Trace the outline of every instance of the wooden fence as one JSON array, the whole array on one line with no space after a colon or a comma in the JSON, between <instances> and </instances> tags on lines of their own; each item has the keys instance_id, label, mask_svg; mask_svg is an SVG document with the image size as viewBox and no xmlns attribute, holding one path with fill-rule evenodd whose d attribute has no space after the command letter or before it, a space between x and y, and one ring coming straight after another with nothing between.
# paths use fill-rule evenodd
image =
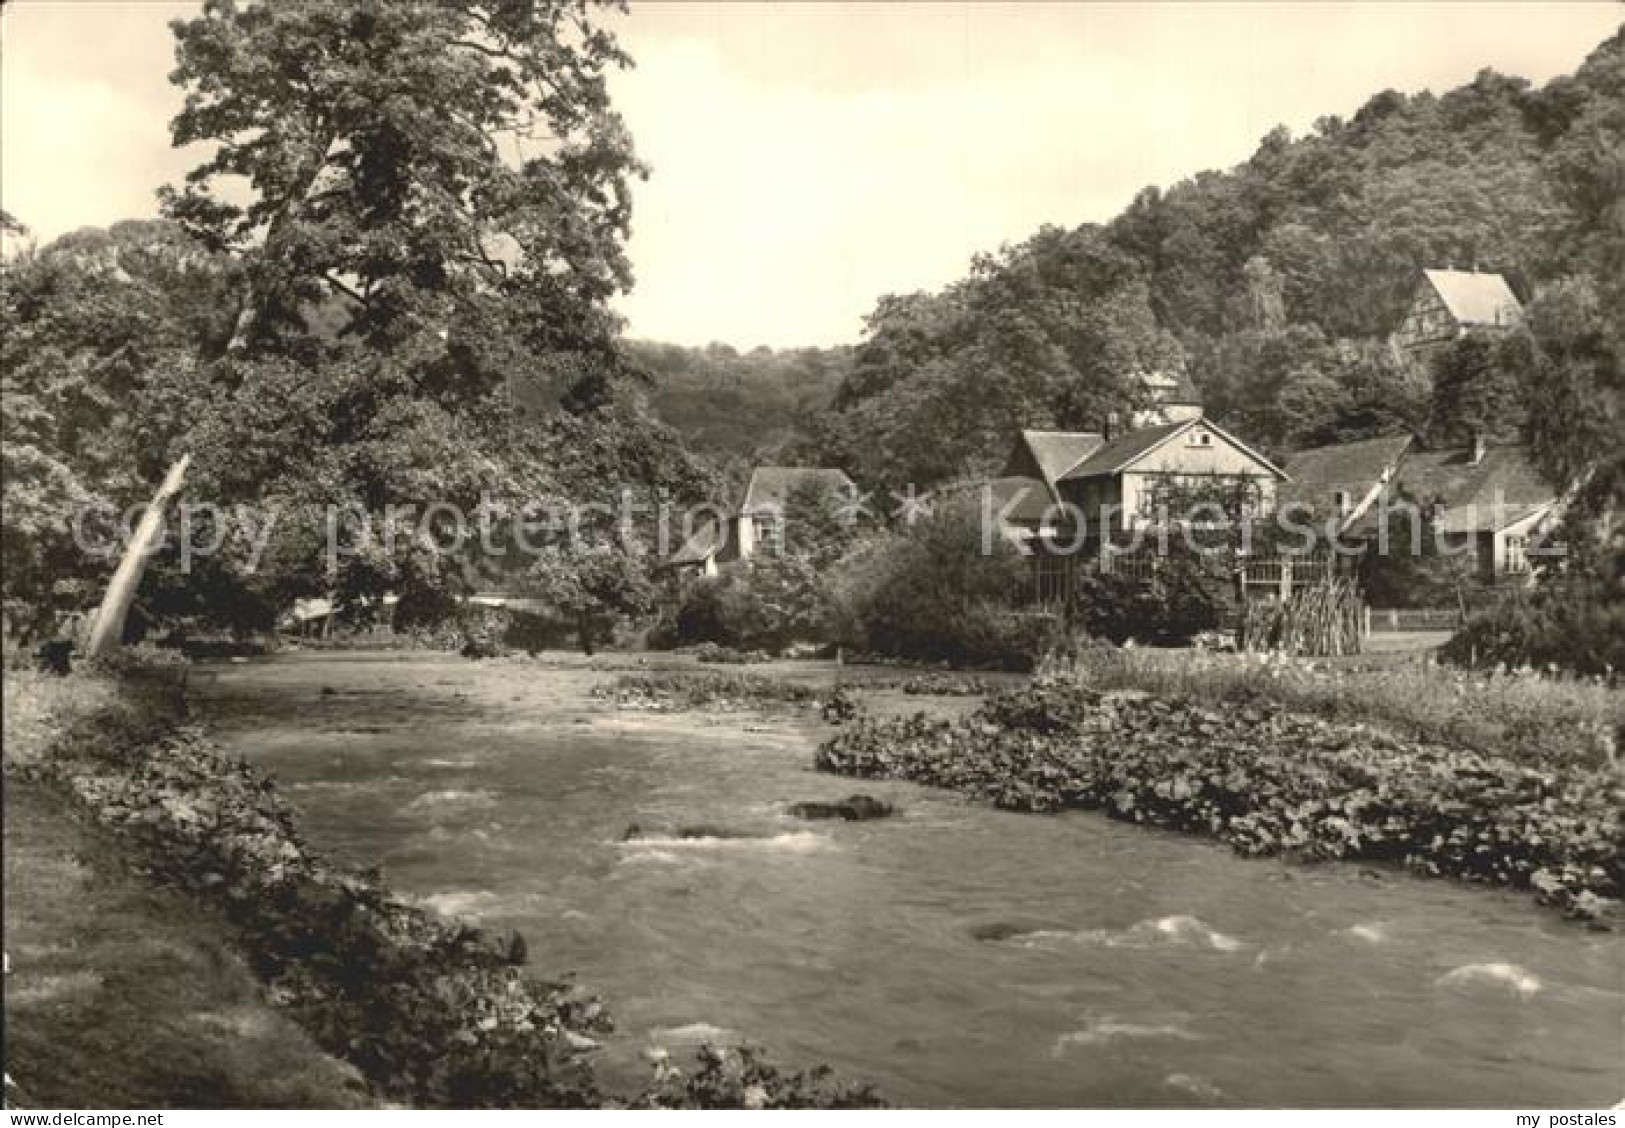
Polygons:
<instances>
[{"instance_id":1,"label":"wooden fence","mask_svg":"<svg viewBox=\"0 0 1625 1128\"><path fill-rule=\"evenodd\" d=\"M1243 559L1231 577L1231 583L1244 583L1249 597L1289 599L1295 591L1319 585L1337 574L1334 561L1325 556L1313 557L1274 556ZM1031 602L1044 607L1063 604L1080 568L1093 561L1095 557L1038 556L1033 559ZM1163 558L1151 553L1116 554L1108 552L1099 557L1101 572L1149 583L1165 565ZM1215 561L1215 572L1222 570L1223 565Z\"/></svg>"},{"instance_id":2,"label":"wooden fence","mask_svg":"<svg viewBox=\"0 0 1625 1128\"><path fill-rule=\"evenodd\" d=\"M1377 632L1455 631L1461 624L1461 612L1455 608L1373 608L1368 611L1370 631Z\"/></svg>"}]
</instances>

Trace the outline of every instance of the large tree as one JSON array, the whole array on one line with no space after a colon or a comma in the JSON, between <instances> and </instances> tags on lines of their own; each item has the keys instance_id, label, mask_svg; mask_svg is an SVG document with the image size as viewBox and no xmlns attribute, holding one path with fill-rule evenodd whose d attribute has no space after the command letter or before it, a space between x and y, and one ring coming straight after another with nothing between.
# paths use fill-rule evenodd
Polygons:
<instances>
[{"instance_id":1,"label":"large tree","mask_svg":"<svg viewBox=\"0 0 1625 1128\"><path fill-rule=\"evenodd\" d=\"M571 464L575 443L628 455L602 479L652 489L665 459L684 462L680 444L664 430L641 427L647 446L631 452L618 439L635 404L620 403L632 368L617 347L608 298L631 283L623 245L630 217L629 181L643 172L607 93L607 75L630 62L600 21L601 0L311 0L292 4L207 0L202 16L173 24L185 104L172 126L175 143L207 142L211 154L165 197L165 209L205 246L231 252L243 265L229 324L193 392L200 414L185 443L199 453L194 489L212 500L247 500L283 515L257 566L282 597L321 586L358 599L389 589L434 601L508 567L479 559L480 544L420 521L431 509L473 515L488 504L511 516L539 498L570 499L582 483ZM322 560L334 511L343 525L338 575ZM571 417L572 445L560 446L554 416ZM402 531L384 520L390 511L416 514Z\"/></svg>"},{"instance_id":2,"label":"large tree","mask_svg":"<svg viewBox=\"0 0 1625 1128\"><path fill-rule=\"evenodd\" d=\"M627 131L609 101L605 76L630 61L595 17L602 0L308 0L292 4L207 0L200 18L174 23L178 65L172 77L188 94L172 128L175 144L209 143L214 151L166 201L166 208L209 245L240 252L249 266L228 350L249 351L316 296L338 291L352 302L344 331L391 350L416 333L458 334L458 326L505 310L527 344L555 349L603 342L612 324L602 303L631 280L621 243L630 221L629 177L640 172ZM249 198L240 204L219 189L234 177L246 181ZM447 342L478 353L475 333Z\"/></svg>"}]
</instances>

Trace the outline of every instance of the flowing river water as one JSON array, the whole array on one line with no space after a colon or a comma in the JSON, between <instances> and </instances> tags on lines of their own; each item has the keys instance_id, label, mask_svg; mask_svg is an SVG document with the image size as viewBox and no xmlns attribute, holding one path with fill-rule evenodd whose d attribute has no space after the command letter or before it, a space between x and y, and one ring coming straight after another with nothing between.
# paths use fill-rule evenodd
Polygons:
<instances>
[{"instance_id":1,"label":"flowing river water","mask_svg":"<svg viewBox=\"0 0 1625 1128\"><path fill-rule=\"evenodd\" d=\"M275 775L313 846L355 867L380 865L393 888L435 909L525 933L539 972L571 972L608 1002L619 1029L601 1051L600 1075L630 1088L648 1077L645 1050L745 1039L763 1044L784 1064L831 1063L843 1076L872 1082L895 1104L963 1106L1599 1106L1625 1098L1625 940L1565 923L1523 896L1341 865L1308 867L1240 858L1216 844L1078 813L1047 817L1001 812L911 784L846 780L813 771L812 753L829 728L812 717L620 711L588 696L593 684L616 676L581 664L477 663L435 654L302 654L199 668L192 681L199 706L225 746ZM899 816L867 823L804 823L783 813L790 802L838 798L857 790L897 803ZM699 826L724 832L685 839L674 832ZM829 669L809 667L803 678L828 682Z\"/></svg>"}]
</instances>

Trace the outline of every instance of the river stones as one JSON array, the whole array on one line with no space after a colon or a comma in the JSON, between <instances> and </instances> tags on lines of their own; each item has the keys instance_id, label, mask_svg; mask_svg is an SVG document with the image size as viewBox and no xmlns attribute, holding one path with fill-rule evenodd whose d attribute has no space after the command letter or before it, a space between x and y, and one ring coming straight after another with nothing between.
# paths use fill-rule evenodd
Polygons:
<instances>
[{"instance_id":1,"label":"river stones","mask_svg":"<svg viewBox=\"0 0 1625 1128\"><path fill-rule=\"evenodd\" d=\"M895 808L890 804L868 795L856 794L843 800L832 802L802 802L791 805L788 809L789 815L806 820L840 819L846 821L864 821L888 817L895 813Z\"/></svg>"}]
</instances>

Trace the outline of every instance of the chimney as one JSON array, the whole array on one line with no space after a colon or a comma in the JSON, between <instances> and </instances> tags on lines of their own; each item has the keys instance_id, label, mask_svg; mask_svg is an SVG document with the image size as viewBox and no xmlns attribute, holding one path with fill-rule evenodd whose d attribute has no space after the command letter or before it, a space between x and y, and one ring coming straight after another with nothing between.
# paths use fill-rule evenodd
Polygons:
<instances>
[{"instance_id":1,"label":"chimney","mask_svg":"<svg viewBox=\"0 0 1625 1128\"><path fill-rule=\"evenodd\" d=\"M1480 428L1474 428L1471 434L1471 465L1477 465L1482 462L1487 450L1487 443L1484 431Z\"/></svg>"},{"instance_id":2,"label":"chimney","mask_svg":"<svg viewBox=\"0 0 1625 1128\"><path fill-rule=\"evenodd\" d=\"M1103 436L1106 442L1110 442L1117 436L1120 426L1119 415L1115 410L1107 413L1103 429Z\"/></svg>"}]
</instances>

